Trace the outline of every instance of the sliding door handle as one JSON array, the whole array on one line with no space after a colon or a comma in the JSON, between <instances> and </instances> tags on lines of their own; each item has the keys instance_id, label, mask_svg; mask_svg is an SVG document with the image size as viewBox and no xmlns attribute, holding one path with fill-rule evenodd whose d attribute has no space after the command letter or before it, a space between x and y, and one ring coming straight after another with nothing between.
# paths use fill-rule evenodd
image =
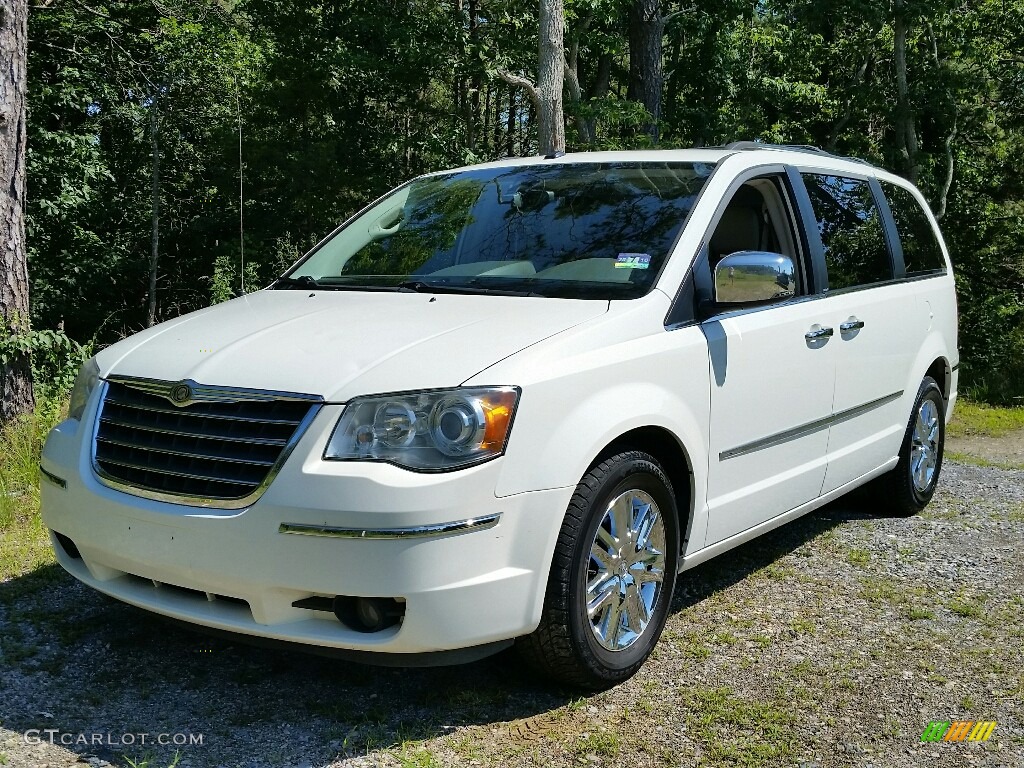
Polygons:
<instances>
[{"instance_id":1,"label":"sliding door handle","mask_svg":"<svg viewBox=\"0 0 1024 768\"><path fill-rule=\"evenodd\" d=\"M834 336L834 330L830 327L820 327L816 329L806 332L804 337L808 340L816 340L828 338Z\"/></svg>"}]
</instances>

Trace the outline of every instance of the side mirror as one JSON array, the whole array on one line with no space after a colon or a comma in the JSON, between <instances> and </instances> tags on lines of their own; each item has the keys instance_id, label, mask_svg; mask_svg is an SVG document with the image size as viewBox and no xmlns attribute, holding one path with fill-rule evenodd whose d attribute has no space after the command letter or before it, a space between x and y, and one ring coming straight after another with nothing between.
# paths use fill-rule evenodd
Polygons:
<instances>
[{"instance_id":1,"label":"side mirror","mask_svg":"<svg viewBox=\"0 0 1024 768\"><path fill-rule=\"evenodd\" d=\"M796 283L795 278L795 269L792 259L781 254L761 251L739 251L726 256L717 263L714 272L713 303L717 311L723 311L788 299L794 295Z\"/></svg>"}]
</instances>

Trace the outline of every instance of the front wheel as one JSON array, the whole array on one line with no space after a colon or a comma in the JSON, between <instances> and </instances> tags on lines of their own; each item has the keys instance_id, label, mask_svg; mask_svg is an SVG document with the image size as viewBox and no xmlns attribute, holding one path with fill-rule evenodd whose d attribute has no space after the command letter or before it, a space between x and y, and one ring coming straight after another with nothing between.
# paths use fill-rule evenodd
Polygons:
<instances>
[{"instance_id":1,"label":"front wheel","mask_svg":"<svg viewBox=\"0 0 1024 768\"><path fill-rule=\"evenodd\" d=\"M891 512L899 516L910 516L922 510L932 498L938 482L942 464L945 432L945 403L939 385L931 378L926 376L920 387L900 451L898 465L884 478Z\"/></svg>"},{"instance_id":2,"label":"front wheel","mask_svg":"<svg viewBox=\"0 0 1024 768\"><path fill-rule=\"evenodd\" d=\"M533 634L519 640L517 647L530 664L546 675L588 689L605 689L632 676L652 652L665 624L675 582L679 550L679 525L675 500L670 481L655 458L643 452L630 451L615 455L592 468L579 484L567 510L554 555L541 622Z\"/></svg>"}]
</instances>

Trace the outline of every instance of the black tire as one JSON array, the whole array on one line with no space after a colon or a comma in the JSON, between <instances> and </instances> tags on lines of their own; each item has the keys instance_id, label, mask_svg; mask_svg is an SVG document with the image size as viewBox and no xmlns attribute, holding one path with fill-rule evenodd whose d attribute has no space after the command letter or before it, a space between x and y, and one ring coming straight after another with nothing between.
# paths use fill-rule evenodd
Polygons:
<instances>
[{"instance_id":1,"label":"black tire","mask_svg":"<svg viewBox=\"0 0 1024 768\"><path fill-rule=\"evenodd\" d=\"M525 660L544 676L590 690L602 690L630 678L650 655L666 623L675 582L679 555L679 521L672 484L655 458L641 451L628 451L613 456L592 467L580 482L570 502L555 548L541 621L535 632L516 641L518 650ZM649 535L636 537L648 543L644 557L651 560L650 571L643 563L624 563L641 555L630 532L625 546L607 548L608 563L601 565L591 553L601 526L610 538L614 524L610 505L615 500L632 510L630 520L652 520ZM587 584L600 567L605 575L609 607L597 614L607 619L608 636L599 639L601 628L595 628L587 611ZM663 566L659 569L653 562L664 532ZM650 582L656 584L649 609L644 596ZM661 583L647 581L660 571ZM649 617L644 625L634 622L645 614ZM603 644L628 644L612 650Z\"/></svg>"},{"instance_id":2,"label":"black tire","mask_svg":"<svg viewBox=\"0 0 1024 768\"><path fill-rule=\"evenodd\" d=\"M913 407L900 451L898 465L890 472L881 478L880 488L885 494L888 511L895 516L911 516L921 511L932 498L940 476L943 456L945 432L945 402L938 384L930 377L925 377L921 384ZM930 449L935 462L930 477L925 477L926 473L918 472L918 461L921 455L921 435L914 436L927 417L934 414L934 448Z\"/></svg>"}]
</instances>

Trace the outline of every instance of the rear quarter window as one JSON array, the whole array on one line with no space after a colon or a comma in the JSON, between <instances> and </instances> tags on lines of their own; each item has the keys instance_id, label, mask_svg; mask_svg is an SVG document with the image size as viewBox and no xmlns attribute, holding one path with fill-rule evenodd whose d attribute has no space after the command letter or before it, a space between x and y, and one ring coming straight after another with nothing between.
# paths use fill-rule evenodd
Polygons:
<instances>
[{"instance_id":1,"label":"rear quarter window","mask_svg":"<svg viewBox=\"0 0 1024 768\"><path fill-rule=\"evenodd\" d=\"M913 276L946 271L946 263L929 217L911 192L903 187L887 182L882 182L882 187L893 215L902 249L907 276Z\"/></svg>"}]
</instances>

